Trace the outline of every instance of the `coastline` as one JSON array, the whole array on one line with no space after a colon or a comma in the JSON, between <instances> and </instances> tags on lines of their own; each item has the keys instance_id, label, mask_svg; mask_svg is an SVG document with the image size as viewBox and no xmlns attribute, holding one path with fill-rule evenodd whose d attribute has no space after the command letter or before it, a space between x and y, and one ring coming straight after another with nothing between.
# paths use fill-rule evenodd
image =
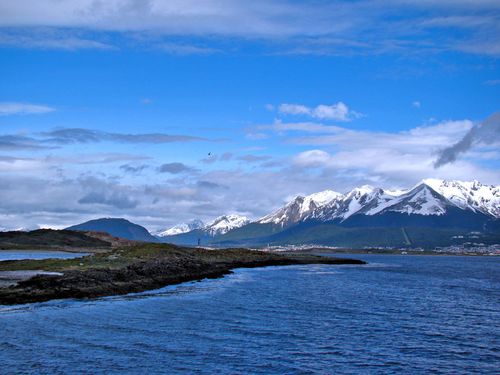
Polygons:
<instances>
[{"instance_id":1,"label":"coastline","mask_svg":"<svg viewBox=\"0 0 500 375\"><path fill-rule=\"evenodd\" d=\"M488 257L495 256L500 256L500 254L473 252L446 252L429 250L417 251L409 249L393 249L389 250L377 249L373 250L367 249L328 248L312 248L296 250L291 249L284 251L270 251L263 248L247 248L250 250L269 253L282 254L336 254L341 255L346 254L401 255L412 255L416 256L420 255L445 256L484 256ZM0 248L0 255L2 251L29 251L35 252L54 251L68 253L81 253L96 254L109 253L113 250L109 248L70 247L51 246L34 247L36 246L26 246L22 247ZM211 251L212 250L222 251L226 248L204 248Z\"/></svg>"},{"instance_id":2,"label":"coastline","mask_svg":"<svg viewBox=\"0 0 500 375\"><path fill-rule=\"evenodd\" d=\"M0 247L0 253L3 251L17 251L42 252L49 251L69 253L87 253L92 254L109 253L112 249L101 247L103 248L87 247L55 246L14 246L10 247Z\"/></svg>"},{"instance_id":3,"label":"coastline","mask_svg":"<svg viewBox=\"0 0 500 375\"><path fill-rule=\"evenodd\" d=\"M103 254L94 254L83 258L10 261L0 262L0 271L40 270L61 273L52 275L44 274L38 275L9 287L0 289L0 305L13 305L71 298L84 299L141 292L189 281L195 281L207 278L218 278L231 273L233 269L307 264L324 264L341 265L346 264L363 265L365 261L342 258L329 258L313 254L295 253L278 254L244 249L211 250L181 247L163 244L144 244L132 247L122 248Z\"/></svg>"},{"instance_id":4,"label":"coastline","mask_svg":"<svg viewBox=\"0 0 500 375\"><path fill-rule=\"evenodd\" d=\"M307 254L335 254L339 255L348 254L392 255L411 256L482 256L487 257L496 256L500 256L500 254L475 252L450 252L426 250L418 251L407 249L390 249L385 250L381 249L376 249L372 250L368 249L357 249L335 248L313 248L301 249L296 252Z\"/></svg>"}]
</instances>

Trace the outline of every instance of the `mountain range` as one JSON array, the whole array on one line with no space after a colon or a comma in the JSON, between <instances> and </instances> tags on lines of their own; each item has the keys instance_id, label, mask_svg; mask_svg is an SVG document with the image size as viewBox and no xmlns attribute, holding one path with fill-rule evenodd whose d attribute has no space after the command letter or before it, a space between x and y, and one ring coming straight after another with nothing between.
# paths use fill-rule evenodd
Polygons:
<instances>
[{"instance_id":1,"label":"mountain range","mask_svg":"<svg viewBox=\"0 0 500 375\"><path fill-rule=\"evenodd\" d=\"M297 245L322 245L344 247L416 247L431 248L439 246L466 245L488 245L500 243L500 186L484 185L477 181L470 182L449 180L427 179L409 189L394 191L366 185L354 189L344 194L328 190L305 196L297 196L282 207L267 215L254 221L236 214L223 215L206 224L199 220L176 225L153 235L144 227L119 218L106 218L93 220L67 228L73 230L107 232L113 236L135 240L153 242L167 242L183 245L198 245L219 247L238 246Z\"/></svg>"},{"instance_id":2,"label":"mountain range","mask_svg":"<svg viewBox=\"0 0 500 375\"><path fill-rule=\"evenodd\" d=\"M196 244L198 240L205 244L216 246L251 246L295 244L316 244L345 247L362 246L402 246L425 247L460 245L467 242L488 244L500 242L500 186L484 185L477 181L466 182L449 180L428 179L407 190L392 191L366 185L356 188L345 194L329 190L305 196L298 196L281 208L255 221L251 222L237 215L230 215L219 218L209 225L171 235L163 235L160 240L181 244ZM219 222L224 229L220 231L212 230L212 226L218 227Z\"/></svg>"},{"instance_id":3,"label":"mountain range","mask_svg":"<svg viewBox=\"0 0 500 375\"><path fill-rule=\"evenodd\" d=\"M204 224L199 220L193 220L187 223L177 225L157 234L158 238L163 242L170 242L181 245L195 245L199 242L205 244L213 242L213 240L235 229L240 228L252 222L244 216L231 214L218 217L208 224Z\"/></svg>"}]
</instances>

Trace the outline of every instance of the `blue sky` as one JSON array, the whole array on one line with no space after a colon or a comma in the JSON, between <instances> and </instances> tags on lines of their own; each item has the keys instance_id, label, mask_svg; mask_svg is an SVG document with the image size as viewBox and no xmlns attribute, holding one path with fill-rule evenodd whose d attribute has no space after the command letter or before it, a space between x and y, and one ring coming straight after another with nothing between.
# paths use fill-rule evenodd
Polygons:
<instances>
[{"instance_id":1,"label":"blue sky","mask_svg":"<svg viewBox=\"0 0 500 375\"><path fill-rule=\"evenodd\" d=\"M482 123L499 109L500 97L500 7L496 1L348 1L189 1L177 2L114 0L105 2L80 0L64 3L52 0L0 2L0 190L3 202L0 206L0 228L49 226L61 227L101 216L123 216L156 230L194 218L208 220L229 212L256 218L269 212L296 195L331 189L343 192L362 184L393 188L410 187L423 178L476 179L489 184L500 184L498 119ZM435 165L446 149L452 157Z\"/></svg>"}]
</instances>

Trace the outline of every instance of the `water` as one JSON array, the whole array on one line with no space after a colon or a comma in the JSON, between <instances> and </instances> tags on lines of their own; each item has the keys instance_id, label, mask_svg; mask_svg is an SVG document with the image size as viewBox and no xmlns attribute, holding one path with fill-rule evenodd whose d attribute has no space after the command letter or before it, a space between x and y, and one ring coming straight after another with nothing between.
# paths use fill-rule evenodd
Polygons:
<instances>
[{"instance_id":1,"label":"water","mask_svg":"<svg viewBox=\"0 0 500 375\"><path fill-rule=\"evenodd\" d=\"M469 374L497 374L500 362L500 258L484 257L353 255L371 262L366 266L295 266L237 270L235 274L219 279L168 287L154 292L89 301L58 301L14 307L0 307L0 373L168 373L313 374L317 373L416 374L438 373Z\"/></svg>"},{"instance_id":2,"label":"water","mask_svg":"<svg viewBox=\"0 0 500 375\"><path fill-rule=\"evenodd\" d=\"M68 259L79 258L90 254L87 253L74 253L59 251L33 250L0 250L0 262L12 260L23 260L34 259L38 260L45 259ZM23 271L0 271L0 287L6 287L40 274L56 274L58 273L45 272L38 270L25 270Z\"/></svg>"},{"instance_id":3,"label":"water","mask_svg":"<svg viewBox=\"0 0 500 375\"><path fill-rule=\"evenodd\" d=\"M74 253L59 251L33 250L0 250L0 261L12 260L41 259L48 259L52 258L65 259L70 259L82 257L88 255L87 253Z\"/></svg>"}]
</instances>

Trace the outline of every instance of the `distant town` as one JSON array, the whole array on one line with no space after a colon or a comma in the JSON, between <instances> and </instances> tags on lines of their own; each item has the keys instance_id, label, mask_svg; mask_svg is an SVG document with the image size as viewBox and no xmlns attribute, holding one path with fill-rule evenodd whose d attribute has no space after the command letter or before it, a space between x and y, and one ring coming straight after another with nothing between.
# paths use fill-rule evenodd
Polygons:
<instances>
[{"instance_id":1,"label":"distant town","mask_svg":"<svg viewBox=\"0 0 500 375\"><path fill-rule=\"evenodd\" d=\"M365 247L358 249L353 249L312 244L296 245L272 246L268 246L260 250L275 252L288 252L292 251L303 252L313 252L350 253L370 253L412 255L436 254L445 255L477 255L500 256L500 244L488 245L480 243L464 243L464 244L441 247L437 247L432 249L416 248L384 247Z\"/></svg>"}]
</instances>

